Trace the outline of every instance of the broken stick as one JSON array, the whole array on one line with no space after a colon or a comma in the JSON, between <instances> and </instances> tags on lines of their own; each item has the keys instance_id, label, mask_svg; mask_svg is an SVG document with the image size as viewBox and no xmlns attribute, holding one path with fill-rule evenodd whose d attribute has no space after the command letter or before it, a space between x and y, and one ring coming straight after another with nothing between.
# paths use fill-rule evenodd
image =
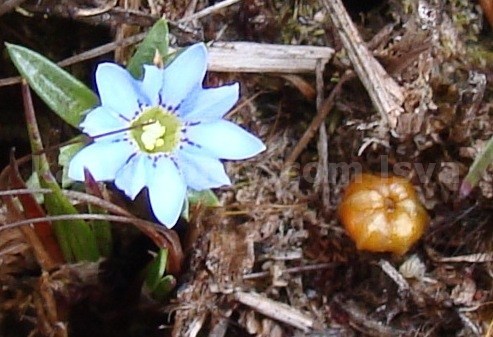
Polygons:
<instances>
[{"instance_id":1,"label":"broken stick","mask_svg":"<svg viewBox=\"0 0 493 337\"><path fill-rule=\"evenodd\" d=\"M374 57L365 44L345 8L341 0L321 0L327 9L334 25L337 29L342 42L354 67L355 71L368 92L374 106L381 116L385 124L393 131L397 125L397 118L403 110L402 105L404 99L403 90L388 74L378 61Z\"/></svg>"}]
</instances>

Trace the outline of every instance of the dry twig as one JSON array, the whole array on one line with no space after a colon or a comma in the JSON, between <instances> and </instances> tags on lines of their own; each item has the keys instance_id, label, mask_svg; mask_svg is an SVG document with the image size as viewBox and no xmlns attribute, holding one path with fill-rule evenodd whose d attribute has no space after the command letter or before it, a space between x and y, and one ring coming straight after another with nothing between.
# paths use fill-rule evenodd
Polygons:
<instances>
[{"instance_id":1,"label":"dry twig","mask_svg":"<svg viewBox=\"0 0 493 337\"><path fill-rule=\"evenodd\" d=\"M284 303L274 301L270 299L253 292L245 293L247 292L237 292L234 294L236 300L241 303L248 306L261 313L275 320L279 321L307 332L315 327L315 321L303 313L291 307Z\"/></svg>"},{"instance_id":2,"label":"dry twig","mask_svg":"<svg viewBox=\"0 0 493 337\"><path fill-rule=\"evenodd\" d=\"M304 46L281 45L247 42L215 42L209 49L208 69L211 71L224 72L278 73L311 73L315 72L319 61L324 65L332 57L334 50L328 47Z\"/></svg>"},{"instance_id":3,"label":"dry twig","mask_svg":"<svg viewBox=\"0 0 493 337\"><path fill-rule=\"evenodd\" d=\"M306 272L311 271L319 271L324 269L328 269L336 267L338 265L335 263L321 263L317 264L289 268L282 270L282 275L290 274L294 274ZM263 271L261 272L251 273L243 275L243 280L249 280L272 276L271 275L271 271Z\"/></svg>"},{"instance_id":4,"label":"dry twig","mask_svg":"<svg viewBox=\"0 0 493 337\"><path fill-rule=\"evenodd\" d=\"M347 71L342 77L332 91L327 99L325 99L323 103L318 110L317 115L313 119L311 123L299 141L296 146L287 158L285 162L285 168L289 168L293 164L304 149L308 144L324 121L328 114L332 109L335 103L335 100L341 89L343 84L353 77L354 73L351 71Z\"/></svg>"},{"instance_id":5,"label":"dry twig","mask_svg":"<svg viewBox=\"0 0 493 337\"><path fill-rule=\"evenodd\" d=\"M399 293L402 296L409 294L410 288L409 284L399 271L395 269L396 268L387 261L383 259L379 261L379 265L384 272L397 284Z\"/></svg>"},{"instance_id":6,"label":"dry twig","mask_svg":"<svg viewBox=\"0 0 493 337\"><path fill-rule=\"evenodd\" d=\"M27 0L7 0L0 4L0 16L9 12L15 8L19 6L24 2Z\"/></svg>"},{"instance_id":7,"label":"dry twig","mask_svg":"<svg viewBox=\"0 0 493 337\"><path fill-rule=\"evenodd\" d=\"M402 106L404 99L403 90L388 74L378 61L374 57L370 52L358 32L348 13L347 13L341 0L322 0L329 13L333 23L337 29L343 44L354 67L355 71L368 92L374 106L381 115L384 122L392 130L396 128L397 124L397 118L402 111Z\"/></svg>"},{"instance_id":8,"label":"dry twig","mask_svg":"<svg viewBox=\"0 0 493 337\"><path fill-rule=\"evenodd\" d=\"M329 160L328 149L328 140L327 131L325 123L321 123L319 129L319 138L317 148L319 157L318 162L318 167L314 185L317 192L320 194L322 202L323 210L328 210L330 206L330 198L329 175L328 164ZM317 94L316 103L317 111L320 111L323 101L324 89L323 68L320 62L317 64L316 77L316 82Z\"/></svg>"},{"instance_id":9,"label":"dry twig","mask_svg":"<svg viewBox=\"0 0 493 337\"><path fill-rule=\"evenodd\" d=\"M63 337L68 337L67 325L61 321L54 293L50 285L50 280L48 272L43 272L38 282L37 291L33 293L32 298L37 317L37 329L39 334L44 336Z\"/></svg>"},{"instance_id":10,"label":"dry twig","mask_svg":"<svg viewBox=\"0 0 493 337\"><path fill-rule=\"evenodd\" d=\"M140 33L140 34L129 37L123 40L109 43L103 45L81 53L68 58L61 61L57 63L60 67L65 67L100 56L105 54L114 50L118 47L122 47L131 45L139 42L143 40L148 33ZM0 79L0 87L5 86L16 84L21 82L21 76L16 76L14 77Z\"/></svg>"},{"instance_id":11,"label":"dry twig","mask_svg":"<svg viewBox=\"0 0 493 337\"><path fill-rule=\"evenodd\" d=\"M178 19L178 23L184 23L199 19L218 11L224 8L232 5L241 1L242 0L226 0L217 3L214 5L208 7L198 12L185 17L179 20Z\"/></svg>"}]
</instances>

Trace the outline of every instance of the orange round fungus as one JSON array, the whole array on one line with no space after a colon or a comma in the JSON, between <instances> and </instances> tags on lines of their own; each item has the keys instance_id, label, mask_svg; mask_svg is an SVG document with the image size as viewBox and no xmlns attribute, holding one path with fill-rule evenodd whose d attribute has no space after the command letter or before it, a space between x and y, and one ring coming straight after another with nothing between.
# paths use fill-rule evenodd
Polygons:
<instances>
[{"instance_id":1,"label":"orange round fungus","mask_svg":"<svg viewBox=\"0 0 493 337\"><path fill-rule=\"evenodd\" d=\"M407 179L398 177L381 177L369 174L357 175L347 188L339 207L339 216L348 234L355 242L358 249L376 252L392 252L400 255L405 253L422 236L429 219L426 211L419 201L413 185Z\"/></svg>"}]
</instances>

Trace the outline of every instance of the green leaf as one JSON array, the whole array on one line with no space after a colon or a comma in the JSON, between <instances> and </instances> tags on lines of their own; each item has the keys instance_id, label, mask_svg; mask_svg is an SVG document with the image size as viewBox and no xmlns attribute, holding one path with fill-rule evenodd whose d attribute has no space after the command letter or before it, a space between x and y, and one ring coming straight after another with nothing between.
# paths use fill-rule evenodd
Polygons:
<instances>
[{"instance_id":1,"label":"green leaf","mask_svg":"<svg viewBox=\"0 0 493 337\"><path fill-rule=\"evenodd\" d=\"M87 221L94 237L100 255L106 257L110 256L113 247L113 243L111 229L111 224L105 220L93 220L91 221ZM68 145L61 147L58 159L59 166L63 167L62 182L62 187L66 188L74 182L68 176L68 170L70 162L75 154L86 145L83 136L77 136L70 141ZM95 205L88 204L88 210L90 214L108 214L105 210Z\"/></svg>"},{"instance_id":2,"label":"green leaf","mask_svg":"<svg viewBox=\"0 0 493 337\"><path fill-rule=\"evenodd\" d=\"M167 275L161 279L152 293L152 297L157 300L161 301L165 300L176 285L176 280L173 275Z\"/></svg>"},{"instance_id":3,"label":"green leaf","mask_svg":"<svg viewBox=\"0 0 493 337\"><path fill-rule=\"evenodd\" d=\"M68 172L69 164L74 155L79 151L86 145L84 141L82 136L77 136L71 140L69 144L64 146L60 148L58 159L58 163L62 168L62 176L61 180L62 188L66 188L72 184L73 180L68 177Z\"/></svg>"},{"instance_id":4,"label":"green leaf","mask_svg":"<svg viewBox=\"0 0 493 337\"><path fill-rule=\"evenodd\" d=\"M220 206L220 203L217 197L212 190L208 189L200 191L198 191L188 190L188 200L190 204L200 204L207 207L215 207Z\"/></svg>"},{"instance_id":5,"label":"green leaf","mask_svg":"<svg viewBox=\"0 0 493 337\"><path fill-rule=\"evenodd\" d=\"M78 127L85 112L91 108L98 104L98 98L91 90L78 80L57 65L38 53L24 47L12 44L6 43L6 46L11 59L20 73L43 101L58 115L65 121L74 127Z\"/></svg>"},{"instance_id":6,"label":"green leaf","mask_svg":"<svg viewBox=\"0 0 493 337\"><path fill-rule=\"evenodd\" d=\"M489 165L493 163L493 136L487 143L483 151L475 160L471 166L468 173L464 179L462 183L460 188L459 193L462 198L466 197L478 183L481 177Z\"/></svg>"},{"instance_id":7,"label":"green leaf","mask_svg":"<svg viewBox=\"0 0 493 337\"><path fill-rule=\"evenodd\" d=\"M93 220L89 221L90 227L95 238L98 249L99 254L102 256L107 257L111 256L112 251L113 247L113 242L110 222L103 220ZM108 214L105 210L99 207L92 205L88 206L89 213L94 214Z\"/></svg>"},{"instance_id":8,"label":"green leaf","mask_svg":"<svg viewBox=\"0 0 493 337\"><path fill-rule=\"evenodd\" d=\"M97 261L100 257L99 252L94 234L89 225L84 220L62 220L54 222L54 228L65 258L68 262L83 261ZM38 171L40 181L40 185L44 188L50 188L54 193L46 194L44 203L49 215L57 215L78 214L77 210L63 194L61 189L55 181L53 176L45 170Z\"/></svg>"},{"instance_id":9,"label":"green leaf","mask_svg":"<svg viewBox=\"0 0 493 337\"><path fill-rule=\"evenodd\" d=\"M187 198L185 198L184 204L181 212L181 216L187 221L189 221L190 216L190 205L195 205L199 204L208 207L216 207L221 205L217 197L212 190L208 189L200 191L188 190L187 192Z\"/></svg>"},{"instance_id":10,"label":"green leaf","mask_svg":"<svg viewBox=\"0 0 493 337\"><path fill-rule=\"evenodd\" d=\"M32 189L37 189L41 188L38 175L36 173L32 173L26 182L26 184L27 188ZM35 193L34 196L35 199L38 204L43 204L44 202L44 194L40 193Z\"/></svg>"},{"instance_id":11,"label":"green leaf","mask_svg":"<svg viewBox=\"0 0 493 337\"><path fill-rule=\"evenodd\" d=\"M151 294L154 299L161 301L165 299L176 285L176 279L171 275L165 275L167 262L168 258L168 249L161 249L156 256L150 263L145 270L145 287Z\"/></svg>"},{"instance_id":12,"label":"green leaf","mask_svg":"<svg viewBox=\"0 0 493 337\"><path fill-rule=\"evenodd\" d=\"M143 41L139 46L133 56L130 60L127 67L128 71L136 78L142 78L143 72L143 65L148 64L152 64L157 51L162 58L167 57L169 44L168 27L165 19L160 19L152 27Z\"/></svg>"},{"instance_id":13,"label":"green leaf","mask_svg":"<svg viewBox=\"0 0 493 337\"><path fill-rule=\"evenodd\" d=\"M100 254L105 257L109 257L112 251L113 245L111 226L110 222L106 220L90 220L89 223L95 238ZM86 193L96 196L96 197L103 198L103 192L100 185L94 178L90 171L84 168L84 182ZM106 210L95 204L88 204L88 210L90 214L107 214Z\"/></svg>"},{"instance_id":14,"label":"green leaf","mask_svg":"<svg viewBox=\"0 0 493 337\"><path fill-rule=\"evenodd\" d=\"M160 281L164 275L166 268L168 256L168 249L160 249L158 253L148 266L146 270L146 275L145 282L147 287L151 292L155 290L158 285Z\"/></svg>"},{"instance_id":15,"label":"green leaf","mask_svg":"<svg viewBox=\"0 0 493 337\"><path fill-rule=\"evenodd\" d=\"M188 198L185 198L184 201L181 212L181 217L188 222L190 219L189 212L190 214L190 204Z\"/></svg>"}]
</instances>

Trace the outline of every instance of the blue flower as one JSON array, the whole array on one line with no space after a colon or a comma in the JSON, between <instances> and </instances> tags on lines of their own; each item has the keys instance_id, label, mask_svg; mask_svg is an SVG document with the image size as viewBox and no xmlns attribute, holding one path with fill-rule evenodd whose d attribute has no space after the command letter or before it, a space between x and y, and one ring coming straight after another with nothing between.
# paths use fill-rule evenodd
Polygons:
<instances>
[{"instance_id":1,"label":"blue flower","mask_svg":"<svg viewBox=\"0 0 493 337\"><path fill-rule=\"evenodd\" d=\"M151 207L157 219L168 227L174 226L181 212L187 188L200 190L232 184L219 159L239 160L249 158L265 150L265 145L257 138L238 126L222 118L235 104L240 96L238 83L215 88L202 88L202 82L206 73L207 51L203 43L198 43L183 51L170 65L163 69L146 64L143 81L136 80L124 69L112 63L103 63L97 67L96 80L100 96L101 105L90 111L81 124L83 131L94 138L94 142L77 153L70 162L68 177L80 181L84 180L84 166L88 169L97 181L111 181L129 197L134 199L143 188L147 187Z\"/></svg>"}]
</instances>

